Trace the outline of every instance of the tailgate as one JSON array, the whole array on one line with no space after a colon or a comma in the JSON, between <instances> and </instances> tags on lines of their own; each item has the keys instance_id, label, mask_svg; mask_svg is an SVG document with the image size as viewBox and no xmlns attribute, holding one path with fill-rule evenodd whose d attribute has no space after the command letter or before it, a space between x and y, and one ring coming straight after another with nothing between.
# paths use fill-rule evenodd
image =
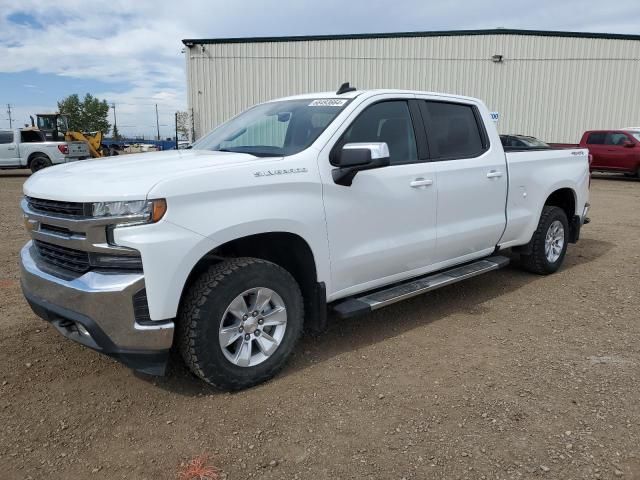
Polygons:
<instances>
[{"instance_id":1,"label":"tailgate","mask_svg":"<svg viewBox=\"0 0 640 480\"><path fill-rule=\"evenodd\" d=\"M70 157L89 157L89 151L88 147L86 143L81 141L75 141L73 142L68 142L69 152L67 156Z\"/></svg>"}]
</instances>

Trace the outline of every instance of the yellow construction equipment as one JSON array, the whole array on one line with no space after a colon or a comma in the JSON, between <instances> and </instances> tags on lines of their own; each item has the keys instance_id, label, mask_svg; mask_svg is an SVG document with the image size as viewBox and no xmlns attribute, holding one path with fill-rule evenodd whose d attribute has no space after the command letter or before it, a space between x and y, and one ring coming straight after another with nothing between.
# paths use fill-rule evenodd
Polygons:
<instances>
[{"instance_id":1,"label":"yellow construction equipment","mask_svg":"<svg viewBox=\"0 0 640 480\"><path fill-rule=\"evenodd\" d=\"M103 132L82 132L69 130L68 123L68 117L61 113L49 113L45 114L36 114L38 129L43 132L48 140L59 141L83 141L87 143L92 158L97 158L109 155L109 149L102 145ZM32 117L32 124L34 123Z\"/></svg>"}]
</instances>

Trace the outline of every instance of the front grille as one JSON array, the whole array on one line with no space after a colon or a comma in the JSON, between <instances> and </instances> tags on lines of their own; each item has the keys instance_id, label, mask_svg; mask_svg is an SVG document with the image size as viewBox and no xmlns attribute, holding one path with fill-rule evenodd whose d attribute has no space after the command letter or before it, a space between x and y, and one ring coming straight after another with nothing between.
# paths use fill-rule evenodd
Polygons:
<instances>
[{"instance_id":1,"label":"front grille","mask_svg":"<svg viewBox=\"0 0 640 480\"><path fill-rule=\"evenodd\" d=\"M26 199L30 208L35 211L45 213L78 217L85 216L85 204L78 202L67 202L50 200L27 197Z\"/></svg>"},{"instance_id":2,"label":"front grille","mask_svg":"<svg viewBox=\"0 0 640 480\"><path fill-rule=\"evenodd\" d=\"M142 289L136 293L133 297L133 301L134 315L136 322L141 323L150 322L150 317L147 299L146 293L146 289Z\"/></svg>"},{"instance_id":3,"label":"front grille","mask_svg":"<svg viewBox=\"0 0 640 480\"><path fill-rule=\"evenodd\" d=\"M64 269L78 273L84 273L90 270L89 253L48 243L37 240L35 240L34 244L39 255L46 262Z\"/></svg>"}]
</instances>

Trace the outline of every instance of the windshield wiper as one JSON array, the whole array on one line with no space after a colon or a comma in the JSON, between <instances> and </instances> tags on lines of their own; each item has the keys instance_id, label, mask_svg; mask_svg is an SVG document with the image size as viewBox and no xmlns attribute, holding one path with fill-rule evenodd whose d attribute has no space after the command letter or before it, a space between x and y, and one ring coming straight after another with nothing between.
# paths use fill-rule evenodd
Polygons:
<instances>
[{"instance_id":1,"label":"windshield wiper","mask_svg":"<svg viewBox=\"0 0 640 480\"><path fill-rule=\"evenodd\" d=\"M217 149L212 151L214 151L234 153L247 154L257 157L279 157L283 156L283 154L268 152L256 152L243 150L231 149Z\"/></svg>"},{"instance_id":2,"label":"windshield wiper","mask_svg":"<svg viewBox=\"0 0 640 480\"><path fill-rule=\"evenodd\" d=\"M216 149L212 151L225 152L232 153L249 154L257 157L258 155L255 154L255 153L243 151L228 149Z\"/></svg>"}]
</instances>

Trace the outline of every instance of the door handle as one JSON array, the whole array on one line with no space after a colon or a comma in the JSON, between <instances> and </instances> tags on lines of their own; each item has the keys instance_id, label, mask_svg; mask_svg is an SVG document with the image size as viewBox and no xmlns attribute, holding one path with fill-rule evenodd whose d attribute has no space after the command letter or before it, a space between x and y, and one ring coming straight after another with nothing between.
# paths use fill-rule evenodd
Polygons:
<instances>
[{"instance_id":1,"label":"door handle","mask_svg":"<svg viewBox=\"0 0 640 480\"><path fill-rule=\"evenodd\" d=\"M15 147L8 147L7 150L15 150Z\"/></svg>"},{"instance_id":2,"label":"door handle","mask_svg":"<svg viewBox=\"0 0 640 480\"><path fill-rule=\"evenodd\" d=\"M429 186L433 184L433 180L420 177L410 182L410 186L413 188L417 188Z\"/></svg>"},{"instance_id":3,"label":"door handle","mask_svg":"<svg viewBox=\"0 0 640 480\"><path fill-rule=\"evenodd\" d=\"M496 170L492 170L487 173L487 178L498 178L503 176L502 172Z\"/></svg>"}]
</instances>

